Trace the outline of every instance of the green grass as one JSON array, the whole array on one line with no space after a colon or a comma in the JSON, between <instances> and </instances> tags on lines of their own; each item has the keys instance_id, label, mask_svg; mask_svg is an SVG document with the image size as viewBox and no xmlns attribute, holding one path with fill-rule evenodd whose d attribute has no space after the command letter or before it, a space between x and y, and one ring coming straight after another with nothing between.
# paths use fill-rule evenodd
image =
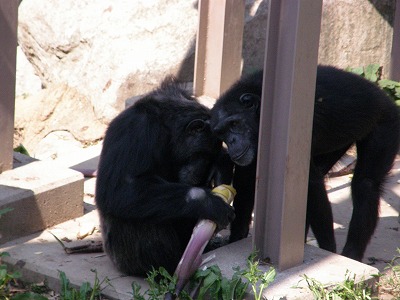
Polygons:
<instances>
[{"instance_id":1,"label":"green grass","mask_svg":"<svg viewBox=\"0 0 400 300\"><path fill-rule=\"evenodd\" d=\"M247 258L247 264L246 269L234 268L234 273L231 278L224 277L219 267L215 265L197 270L186 289L178 295L174 295L175 287L177 280L176 276L172 276L162 268L150 272L146 279L149 285L149 289L145 291L141 292L141 286L135 282L132 285L133 295L133 299L138 300L143 300L147 298L153 300L164 299L165 294L169 294L181 300L191 300L195 299L200 300L204 299L223 300L228 300L233 299L237 300L244 299L249 286L254 294L252 299L259 300L263 299L262 295L265 288L274 280L276 273L275 269L271 268L266 272L261 271L259 267L259 262L256 258L256 253L254 252Z\"/></svg>"},{"instance_id":2,"label":"green grass","mask_svg":"<svg viewBox=\"0 0 400 300\"><path fill-rule=\"evenodd\" d=\"M93 286L88 282L84 282L78 289L72 287L69 280L63 271L59 271L60 280L61 284L61 289L60 296L62 300L99 300L104 299L101 294L104 288L111 285L110 281L106 278L101 281L99 279L96 270L90 270L95 273L95 277L94 281Z\"/></svg>"},{"instance_id":3,"label":"green grass","mask_svg":"<svg viewBox=\"0 0 400 300\"><path fill-rule=\"evenodd\" d=\"M385 276L382 276L378 285L380 292L381 293L385 293L391 295L395 299L400 299L400 248L398 248L397 251L399 254L395 256L386 268L385 272Z\"/></svg>"},{"instance_id":4,"label":"green grass","mask_svg":"<svg viewBox=\"0 0 400 300\"><path fill-rule=\"evenodd\" d=\"M348 271L343 282L336 285L335 286L325 285L318 281L305 275L303 277L305 280L309 289L312 293L314 295L314 299L319 300L366 300L379 299L373 296L373 289L364 282L356 283L355 275Z\"/></svg>"}]
</instances>

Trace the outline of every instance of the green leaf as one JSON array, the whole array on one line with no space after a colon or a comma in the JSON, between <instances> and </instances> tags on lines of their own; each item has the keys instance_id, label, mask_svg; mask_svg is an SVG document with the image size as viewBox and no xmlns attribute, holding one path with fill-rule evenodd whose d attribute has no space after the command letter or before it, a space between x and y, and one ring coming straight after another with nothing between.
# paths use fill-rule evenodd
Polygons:
<instances>
[{"instance_id":1,"label":"green leaf","mask_svg":"<svg viewBox=\"0 0 400 300\"><path fill-rule=\"evenodd\" d=\"M399 86L395 88L395 91L394 96L398 99L400 99L400 83Z\"/></svg>"},{"instance_id":2,"label":"green leaf","mask_svg":"<svg viewBox=\"0 0 400 300\"><path fill-rule=\"evenodd\" d=\"M248 287L248 282L243 282L239 276L235 276L235 274L234 274L231 280L230 285L230 298L228 299L243 299L245 293Z\"/></svg>"},{"instance_id":3,"label":"green leaf","mask_svg":"<svg viewBox=\"0 0 400 300\"><path fill-rule=\"evenodd\" d=\"M16 279L21 277L22 276L21 272L17 271L16 271L11 274L9 275L14 279Z\"/></svg>"},{"instance_id":4,"label":"green leaf","mask_svg":"<svg viewBox=\"0 0 400 300\"><path fill-rule=\"evenodd\" d=\"M8 257L11 255L7 252L1 252L0 255L0 257Z\"/></svg>"},{"instance_id":5,"label":"green leaf","mask_svg":"<svg viewBox=\"0 0 400 300\"><path fill-rule=\"evenodd\" d=\"M203 284L200 288L198 299L200 300L204 299L204 297L206 293L218 279L219 278L216 274L211 272L208 276L204 278Z\"/></svg>"},{"instance_id":6,"label":"green leaf","mask_svg":"<svg viewBox=\"0 0 400 300\"><path fill-rule=\"evenodd\" d=\"M220 268L216 265L213 265L208 268L208 270L209 268L211 272L219 276L223 276L222 275Z\"/></svg>"},{"instance_id":7,"label":"green leaf","mask_svg":"<svg viewBox=\"0 0 400 300\"><path fill-rule=\"evenodd\" d=\"M6 278L7 274L7 269L3 268L0 268L0 280L3 280L1 279Z\"/></svg>"},{"instance_id":8,"label":"green leaf","mask_svg":"<svg viewBox=\"0 0 400 300\"><path fill-rule=\"evenodd\" d=\"M139 283L138 285L138 283L134 281L135 282L132 282L133 299L138 300L145 300L144 294L141 294L140 289L141 291L141 287Z\"/></svg>"},{"instance_id":9,"label":"green leaf","mask_svg":"<svg viewBox=\"0 0 400 300\"><path fill-rule=\"evenodd\" d=\"M379 74L380 66L376 64L373 64L366 66L364 70L365 78L373 82L375 82L380 78L377 78L381 75Z\"/></svg>"},{"instance_id":10,"label":"green leaf","mask_svg":"<svg viewBox=\"0 0 400 300\"><path fill-rule=\"evenodd\" d=\"M382 79L378 81L378 85L382 88L394 89L396 86L400 87L400 84L397 82L392 80L386 79Z\"/></svg>"},{"instance_id":11,"label":"green leaf","mask_svg":"<svg viewBox=\"0 0 400 300\"><path fill-rule=\"evenodd\" d=\"M89 282L84 282L81 286L79 290L79 299L84 300L86 299L88 294L90 293L92 289L91 290L91 286Z\"/></svg>"},{"instance_id":12,"label":"green leaf","mask_svg":"<svg viewBox=\"0 0 400 300\"><path fill-rule=\"evenodd\" d=\"M197 270L195 274L194 275L194 279L196 280L207 277L211 272L211 269L209 268L205 268L207 269L201 269Z\"/></svg>"},{"instance_id":13,"label":"green leaf","mask_svg":"<svg viewBox=\"0 0 400 300\"><path fill-rule=\"evenodd\" d=\"M221 279L220 289L221 287L221 294L222 300L229 300L234 299L233 297L234 295L231 284L232 282L226 278L225 277Z\"/></svg>"},{"instance_id":14,"label":"green leaf","mask_svg":"<svg viewBox=\"0 0 400 300\"><path fill-rule=\"evenodd\" d=\"M19 294L12 297L11 299L14 300L48 300L48 298L38 294L29 292L27 293Z\"/></svg>"},{"instance_id":15,"label":"green leaf","mask_svg":"<svg viewBox=\"0 0 400 300\"><path fill-rule=\"evenodd\" d=\"M5 209L1 209L0 212L0 218L1 216L2 215L9 212L13 210L13 208L3 208Z\"/></svg>"},{"instance_id":16,"label":"green leaf","mask_svg":"<svg viewBox=\"0 0 400 300\"><path fill-rule=\"evenodd\" d=\"M30 156L29 153L25 147L21 144L12 150L15 152L18 152L25 155Z\"/></svg>"},{"instance_id":17,"label":"green leaf","mask_svg":"<svg viewBox=\"0 0 400 300\"><path fill-rule=\"evenodd\" d=\"M346 72L347 71L354 73L358 75L363 76L364 72L364 68L362 67L350 67L346 68Z\"/></svg>"},{"instance_id":18,"label":"green leaf","mask_svg":"<svg viewBox=\"0 0 400 300\"><path fill-rule=\"evenodd\" d=\"M266 285L266 287L275 280L276 275L276 271L275 269L271 267L269 270L262 275L261 282Z\"/></svg>"}]
</instances>

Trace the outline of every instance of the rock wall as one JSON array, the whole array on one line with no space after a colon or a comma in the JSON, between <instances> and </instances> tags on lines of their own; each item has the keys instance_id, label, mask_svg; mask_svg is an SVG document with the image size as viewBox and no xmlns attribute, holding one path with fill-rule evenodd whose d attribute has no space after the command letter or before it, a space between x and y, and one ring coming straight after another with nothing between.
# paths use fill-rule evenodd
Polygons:
<instances>
[{"instance_id":1,"label":"rock wall","mask_svg":"<svg viewBox=\"0 0 400 300\"><path fill-rule=\"evenodd\" d=\"M19 29L18 37L20 46L40 78L43 86L47 88L52 84L63 83L76 89L90 100L99 119L107 122L124 108L124 101L128 94L145 93L161 80L164 75L170 73L178 73L186 57L193 54L192 45L196 31L197 11L193 1L167 0L169 1L129 0L96 0L59 1L55 0L30 0L21 2L19 10Z\"/></svg>"},{"instance_id":2,"label":"rock wall","mask_svg":"<svg viewBox=\"0 0 400 300\"><path fill-rule=\"evenodd\" d=\"M355 1L349 0L324 0L323 6L319 53L319 62L325 64L331 64L340 67L345 68L349 66L353 67L371 64L377 64L382 65L384 74L389 74L390 59L393 33L393 26L395 7L395 0L359 0Z\"/></svg>"},{"instance_id":3,"label":"rock wall","mask_svg":"<svg viewBox=\"0 0 400 300\"><path fill-rule=\"evenodd\" d=\"M184 81L192 81L196 33L198 20L197 0L72 0L68 1L48 0L24 0L20 3L18 37L20 50L18 54L17 82L16 143L22 142L31 152L36 152L40 141L52 132L63 129L80 143L89 143L101 139L109 121L124 109L124 102L127 98L149 92L168 74L173 74ZM365 65L375 63L384 65L384 72L389 64L392 36L392 28L395 0L324 0L319 62L341 67ZM268 8L268 1L256 0L246 0L246 8L243 50L243 72L248 73L262 66L264 58L265 32ZM42 108L64 107L57 110L57 118L42 120L33 112ZM70 115L76 121L68 122L63 114ZM52 124L41 125L36 122Z\"/></svg>"}]
</instances>

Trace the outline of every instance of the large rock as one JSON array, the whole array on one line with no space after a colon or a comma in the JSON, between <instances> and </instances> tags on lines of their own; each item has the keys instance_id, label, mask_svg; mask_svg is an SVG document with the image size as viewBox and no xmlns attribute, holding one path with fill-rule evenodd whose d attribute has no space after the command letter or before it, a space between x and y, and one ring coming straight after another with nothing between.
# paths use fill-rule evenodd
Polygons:
<instances>
[{"instance_id":1,"label":"large rock","mask_svg":"<svg viewBox=\"0 0 400 300\"><path fill-rule=\"evenodd\" d=\"M388 0L352 1L348 0L324 0L323 3L318 63L337 66L341 68L363 66L370 64L378 64L383 66L384 75L388 76L389 71L393 32L393 24L396 0ZM246 19L244 31L243 52L243 72L248 73L263 65L265 45L265 32L267 24L268 1L247 1Z\"/></svg>"},{"instance_id":2,"label":"large rock","mask_svg":"<svg viewBox=\"0 0 400 300\"><path fill-rule=\"evenodd\" d=\"M146 93L155 87L168 74L174 74L184 81L192 81L193 77L195 44L198 21L198 0L116 0L74 0L69 1L47 0L30 0L21 2L19 10L19 26L18 31L19 43L41 80L44 88L55 82L65 84L76 89L90 100L99 119L108 123L124 106L123 101L129 97ZM263 53L256 50L264 46L266 3L259 0L246 0L246 36L244 61L246 66L260 66L263 60Z\"/></svg>"},{"instance_id":3,"label":"large rock","mask_svg":"<svg viewBox=\"0 0 400 300\"><path fill-rule=\"evenodd\" d=\"M145 93L156 87L166 74L174 74L183 81L191 82L193 78L195 44L198 21L198 0L71 0L67 1L49 0L25 0L20 3L18 32L19 44L35 71L18 68L17 74L31 74L29 78L35 81L33 85L22 83L27 77L18 77L17 91L20 96L16 114L18 128L16 136L29 148L35 148L43 137L47 135L37 129L31 129L36 112L32 112L26 97L36 93L40 84L45 90L33 98L46 96L48 102L53 101L45 95L56 93L58 101L65 103L66 109L76 108L74 101L85 98L87 109L92 109L89 119L81 110L68 111L81 123L76 128L88 127L95 134L78 137L76 141L87 141L99 139L99 133L104 131L104 126L124 108L124 100ZM385 66L384 71L388 70L395 0L350 1L346 0L324 0L319 57L321 63L345 67L375 63ZM243 72L248 73L262 66L264 61L265 35L269 1L255 0L246 0L245 22L243 48ZM75 96L64 98L64 93L58 93L60 86L73 92ZM64 124L53 123L52 130L64 130ZM77 130L68 128L73 137L77 136ZM99 130L93 129L95 123Z\"/></svg>"},{"instance_id":4,"label":"large rock","mask_svg":"<svg viewBox=\"0 0 400 300\"><path fill-rule=\"evenodd\" d=\"M103 137L106 128L105 124L97 120L92 107L88 98L81 94L76 89L63 84L52 84L35 95L24 97L18 97L16 103L16 107L14 144L22 143L32 155L40 151L37 147L40 142L53 132L61 130L67 132L71 140L78 141L83 145L92 143L99 140Z\"/></svg>"},{"instance_id":5,"label":"large rock","mask_svg":"<svg viewBox=\"0 0 400 300\"><path fill-rule=\"evenodd\" d=\"M320 63L333 65L344 68L349 67L365 66L369 64L378 64L383 66L384 75L388 75L389 71L393 32L393 24L395 8L395 0L380 0L360 1L338 0L324 0L323 5L319 55L319 59Z\"/></svg>"},{"instance_id":6,"label":"large rock","mask_svg":"<svg viewBox=\"0 0 400 300\"><path fill-rule=\"evenodd\" d=\"M41 80L35 73L35 71L31 63L27 59L20 47L17 47L17 51L16 64L17 62L16 70L17 68L16 77L16 91L15 89L16 96L26 97L33 94L38 93L42 88Z\"/></svg>"},{"instance_id":7,"label":"large rock","mask_svg":"<svg viewBox=\"0 0 400 300\"><path fill-rule=\"evenodd\" d=\"M96 0L59 1L55 0L30 0L21 2L19 10L19 25L18 32L19 44L31 62L46 88L51 84L65 84L76 89L90 100L99 119L107 122L123 109L125 99L130 95L141 94L150 90L168 73L179 74L187 58L193 55L193 45L197 23L197 7L193 4L197 1L177 0L162 1L136 0Z\"/></svg>"},{"instance_id":8,"label":"large rock","mask_svg":"<svg viewBox=\"0 0 400 300\"><path fill-rule=\"evenodd\" d=\"M243 73L246 74L253 72L263 66L264 60L264 52L266 45L266 31L268 16L268 1L246 1L245 22L243 37Z\"/></svg>"}]
</instances>

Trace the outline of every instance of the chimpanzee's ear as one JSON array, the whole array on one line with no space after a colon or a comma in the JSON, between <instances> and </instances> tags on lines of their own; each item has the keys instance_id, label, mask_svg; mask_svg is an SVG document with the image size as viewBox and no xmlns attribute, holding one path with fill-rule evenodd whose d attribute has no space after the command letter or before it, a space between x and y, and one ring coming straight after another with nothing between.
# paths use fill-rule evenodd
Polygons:
<instances>
[{"instance_id":1,"label":"chimpanzee's ear","mask_svg":"<svg viewBox=\"0 0 400 300\"><path fill-rule=\"evenodd\" d=\"M186 133L194 135L194 134L199 133L203 131L209 126L209 122L206 121L201 119L195 119L190 122L187 125L185 129L185 131Z\"/></svg>"},{"instance_id":2,"label":"chimpanzee's ear","mask_svg":"<svg viewBox=\"0 0 400 300\"><path fill-rule=\"evenodd\" d=\"M240 103L246 108L253 108L257 110L259 109L261 100L259 96L255 94L251 93L245 93L241 95L239 99Z\"/></svg>"}]
</instances>

